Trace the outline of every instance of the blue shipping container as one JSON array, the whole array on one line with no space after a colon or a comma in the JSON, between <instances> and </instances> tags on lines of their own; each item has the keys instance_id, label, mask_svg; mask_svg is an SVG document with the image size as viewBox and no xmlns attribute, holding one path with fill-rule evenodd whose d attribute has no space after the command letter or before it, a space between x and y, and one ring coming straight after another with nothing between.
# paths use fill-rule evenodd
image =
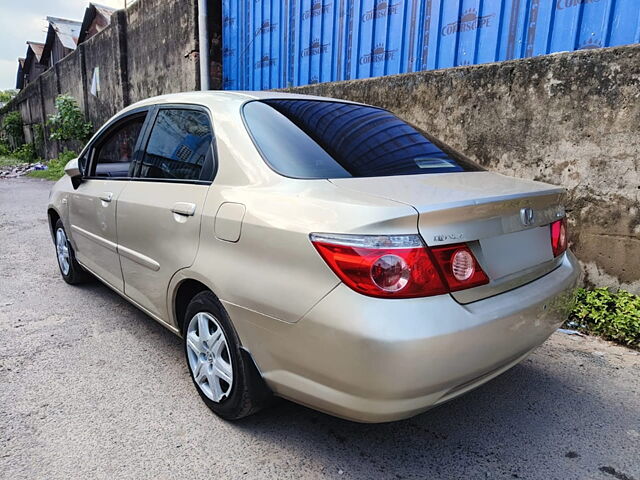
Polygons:
<instances>
[{"instance_id":1,"label":"blue shipping container","mask_svg":"<svg viewBox=\"0 0 640 480\"><path fill-rule=\"evenodd\" d=\"M640 42L640 0L247 0L223 0L223 80L225 89L259 90L435 69L528 57L554 52L596 48Z\"/></svg>"}]
</instances>

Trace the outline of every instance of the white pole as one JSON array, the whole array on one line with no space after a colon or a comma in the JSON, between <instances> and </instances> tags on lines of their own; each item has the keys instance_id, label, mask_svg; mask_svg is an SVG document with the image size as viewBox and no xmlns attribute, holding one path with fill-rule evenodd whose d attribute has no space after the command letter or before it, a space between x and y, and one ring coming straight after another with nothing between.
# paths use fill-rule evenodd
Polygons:
<instances>
[{"instance_id":1,"label":"white pole","mask_svg":"<svg viewBox=\"0 0 640 480\"><path fill-rule=\"evenodd\" d=\"M199 54L200 70L201 90L210 90L210 78L209 69L210 65L209 50L209 37L207 25L208 12L207 11L207 0L198 0L198 14Z\"/></svg>"}]
</instances>

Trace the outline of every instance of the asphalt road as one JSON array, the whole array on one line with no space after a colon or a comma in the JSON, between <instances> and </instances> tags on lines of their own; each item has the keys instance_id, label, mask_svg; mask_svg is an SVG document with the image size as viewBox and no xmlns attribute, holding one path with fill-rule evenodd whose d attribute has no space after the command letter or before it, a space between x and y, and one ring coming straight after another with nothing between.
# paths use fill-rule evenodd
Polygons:
<instances>
[{"instance_id":1,"label":"asphalt road","mask_svg":"<svg viewBox=\"0 0 640 480\"><path fill-rule=\"evenodd\" d=\"M111 478L359 478L421 479L454 478L595 479L640 480L640 357L637 353L599 340L557 333L525 362L472 393L407 421L379 425L363 425L337 419L285 401L238 423L228 423L214 416L200 400L189 379L179 339L99 283L73 288L60 279L46 222L45 207L51 183L30 179L0 180L0 479Z\"/></svg>"}]
</instances>

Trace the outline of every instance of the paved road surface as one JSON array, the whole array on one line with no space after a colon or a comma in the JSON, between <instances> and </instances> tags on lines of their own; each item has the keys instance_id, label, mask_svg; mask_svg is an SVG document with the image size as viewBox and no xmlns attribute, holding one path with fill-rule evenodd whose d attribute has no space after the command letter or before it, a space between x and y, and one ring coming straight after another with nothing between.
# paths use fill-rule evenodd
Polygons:
<instances>
[{"instance_id":1,"label":"paved road surface","mask_svg":"<svg viewBox=\"0 0 640 480\"><path fill-rule=\"evenodd\" d=\"M179 339L97 282L80 288L68 286L60 279L44 215L50 182L26 179L0 181L0 479L135 478L339 478L432 479L437 478L612 479L640 479L640 356L628 350L597 340L556 334L526 361L483 387L414 419L390 424L362 425L340 420L285 401L237 424L219 420L202 404L188 377Z\"/></svg>"}]
</instances>

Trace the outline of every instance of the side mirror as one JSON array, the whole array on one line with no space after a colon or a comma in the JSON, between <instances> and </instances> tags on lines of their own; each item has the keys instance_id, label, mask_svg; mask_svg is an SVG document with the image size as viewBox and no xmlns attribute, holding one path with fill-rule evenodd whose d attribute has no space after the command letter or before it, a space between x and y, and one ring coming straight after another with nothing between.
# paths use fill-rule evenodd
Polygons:
<instances>
[{"instance_id":1,"label":"side mirror","mask_svg":"<svg viewBox=\"0 0 640 480\"><path fill-rule=\"evenodd\" d=\"M82 176L77 158L76 158L69 161L66 165L64 169L65 173L71 178L72 184L74 188L77 188L81 182Z\"/></svg>"}]
</instances>

